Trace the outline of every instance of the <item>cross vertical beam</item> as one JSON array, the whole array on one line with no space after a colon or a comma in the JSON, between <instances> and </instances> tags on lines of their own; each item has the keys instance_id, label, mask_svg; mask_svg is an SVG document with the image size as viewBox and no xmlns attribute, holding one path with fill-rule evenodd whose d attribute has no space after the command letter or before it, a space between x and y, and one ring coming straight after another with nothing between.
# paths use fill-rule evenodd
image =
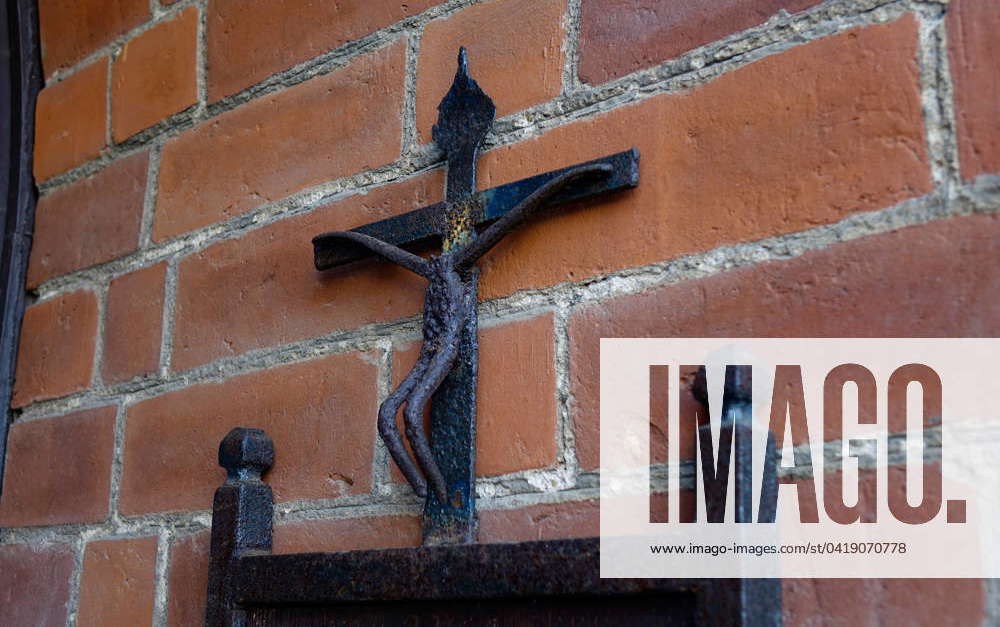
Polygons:
<instances>
[{"instance_id":1,"label":"cross vertical beam","mask_svg":"<svg viewBox=\"0 0 1000 627\"><path fill-rule=\"evenodd\" d=\"M434 490L429 490L424 509L423 526L424 544L431 545L475 542L478 524L475 505L476 413L476 389L478 377L478 322L475 309L478 298L478 268L468 269L472 304L472 310L464 322L459 340L458 356L451 370L432 398L430 421L430 440L447 487L447 498L442 502ZM459 52L457 69L453 84L439 106L439 118L432 130L432 137L447 156L446 209L442 246L444 252L456 251L470 244L474 236L474 216L481 201L476 195L476 165L479 146L491 128L496 106L469 75L466 51L463 47Z\"/></svg>"},{"instance_id":2,"label":"cross vertical beam","mask_svg":"<svg viewBox=\"0 0 1000 627\"><path fill-rule=\"evenodd\" d=\"M478 378L478 317L474 315L468 317L461 334L458 357L452 369L432 398L430 421L430 437L432 446L447 487L448 499L442 503L434 490L428 490L423 517L423 536L425 545L472 543L476 540L478 525L475 503L476 421L476 389ZM473 295L478 293L478 277L474 277Z\"/></svg>"}]
</instances>

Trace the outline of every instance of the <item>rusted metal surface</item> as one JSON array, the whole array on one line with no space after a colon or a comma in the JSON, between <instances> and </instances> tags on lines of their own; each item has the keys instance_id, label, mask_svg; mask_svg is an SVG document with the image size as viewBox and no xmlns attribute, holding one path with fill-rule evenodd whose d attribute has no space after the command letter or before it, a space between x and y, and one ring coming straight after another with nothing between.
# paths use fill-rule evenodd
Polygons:
<instances>
[{"instance_id":1,"label":"rusted metal surface","mask_svg":"<svg viewBox=\"0 0 1000 627\"><path fill-rule=\"evenodd\" d=\"M631 151L478 193L476 189L476 163L478 151L493 122L496 106L469 75L465 49L460 49L454 82L439 106L439 118L433 129L433 139L446 155L448 167L445 203L350 231L330 232L313 238L316 268L329 268L371 253L380 256L426 278L422 347L415 366L379 408L378 430L389 452L417 494L425 497L424 536L426 544L468 543L476 540L475 473L476 380L478 356L476 311L478 276L475 262L524 221L556 199L569 200L637 184L637 152ZM440 238L441 252L426 260L401 248L400 244L424 241L432 237ZM395 416L402 409L406 436L414 453L410 458L398 429ZM430 438L423 428L423 414L429 402L431 406Z\"/></svg>"},{"instance_id":2,"label":"rusted metal surface","mask_svg":"<svg viewBox=\"0 0 1000 627\"><path fill-rule=\"evenodd\" d=\"M693 591L702 583L692 580L650 579L600 579L598 567L599 541L595 538L513 543L480 544L464 546L453 545L330 553L314 553L247 557L239 561L234 587L236 602L243 604L279 605L284 604L484 598L531 595L540 596L576 594L633 594L663 590ZM297 573L295 585L282 584L288 573Z\"/></svg>"},{"instance_id":3,"label":"rusted metal surface","mask_svg":"<svg viewBox=\"0 0 1000 627\"><path fill-rule=\"evenodd\" d=\"M403 624L454 624L442 619L440 608L458 604L468 609L486 606L491 616L501 618L499 624L515 624L501 619L523 615L525 600L557 605L557 615L572 615L574 604L586 606L591 598L616 609L616 614L599 623L579 618L570 624L623 624L612 619L668 620L657 624L769 626L780 624L780 588L773 584L764 587L737 580L647 579L601 579L597 538L531 542L289 555L251 556L239 559L234 598L253 615L255 607L270 608L296 606L324 606L309 613L319 616L342 618L359 614L361 603L373 610L357 624L381 624L388 613L417 619Z\"/></svg>"},{"instance_id":4,"label":"rusted metal surface","mask_svg":"<svg viewBox=\"0 0 1000 627\"><path fill-rule=\"evenodd\" d=\"M270 554L274 498L261 477L272 464L274 453L270 439L261 430L240 428L232 430L220 446L220 464L227 469L227 479L215 494L206 625L372 625L521 624L624 625L647 624L761 627L781 624L781 589L778 580L608 579L600 578L600 541L595 538L516 543L448 545L335 553Z\"/></svg>"},{"instance_id":5,"label":"rusted metal surface","mask_svg":"<svg viewBox=\"0 0 1000 627\"><path fill-rule=\"evenodd\" d=\"M206 617L206 627L219 627L244 624L245 618L241 609L235 605L232 595L234 578L241 569L237 562L240 557L255 552L270 553L272 546L273 495L270 487L260 478L273 465L274 449L270 438L260 429L234 428L220 443L219 464L227 470L226 482L217 489L214 497Z\"/></svg>"}]
</instances>

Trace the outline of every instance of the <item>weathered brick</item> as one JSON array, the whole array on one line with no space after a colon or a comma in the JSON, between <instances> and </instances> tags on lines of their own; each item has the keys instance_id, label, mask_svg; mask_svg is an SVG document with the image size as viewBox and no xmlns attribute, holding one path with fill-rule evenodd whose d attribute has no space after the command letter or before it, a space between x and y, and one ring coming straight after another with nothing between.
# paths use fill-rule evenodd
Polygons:
<instances>
[{"instance_id":1,"label":"weathered brick","mask_svg":"<svg viewBox=\"0 0 1000 627\"><path fill-rule=\"evenodd\" d=\"M959 138L959 153L963 178L970 179L984 173L1000 173L1000 130L996 121L1000 115L1000 67L995 60L1000 57L1000 39L996 35L1000 28L1000 8L993 0L954 0L949 4L947 22L951 71L955 87L955 107Z\"/></svg>"},{"instance_id":2,"label":"weathered brick","mask_svg":"<svg viewBox=\"0 0 1000 627\"><path fill-rule=\"evenodd\" d=\"M314 185L393 162L400 155L405 39L351 61L346 67L244 105L197 126L167 143L163 152L153 237L158 241L222 220Z\"/></svg>"},{"instance_id":3,"label":"weathered brick","mask_svg":"<svg viewBox=\"0 0 1000 627\"><path fill-rule=\"evenodd\" d=\"M145 537L132 539L95 541L87 543L84 557L80 591L78 625L85 626L130 625L147 625L152 622L155 590L155 567L157 551L157 537Z\"/></svg>"},{"instance_id":4,"label":"weathered brick","mask_svg":"<svg viewBox=\"0 0 1000 627\"><path fill-rule=\"evenodd\" d=\"M570 318L571 387L575 403L573 416L578 456L583 469L598 467L598 424L599 338L609 337L991 337L1000 332L1000 287L993 262L1000 254L1000 215L982 215L949 219L864 238L805 253L798 258L755 265L700 280L666 286L578 309Z\"/></svg>"},{"instance_id":5,"label":"weathered brick","mask_svg":"<svg viewBox=\"0 0 1000 627\"><path fill-rule=\"evenodd\" d=\"M471 73L483 90L492 96L497 107L497 116L505 116L560 95L562 80L565 0L500 0L468 7L444 19L433 21L426 26L421 40L417 77L416 105L417 129L423 142L431 142L431 127L437 119L437 106L448 90L455 75L457 53L461 45L467 48Z\"/></svg>"},{"instance_id":6,"label":"weathered brick","mask_svg":"<svg viewBox=\"0 0 1000 627\"><path fill-rule=\"evenodd\" d=\"M171 546L168 579L167 608L167 624L172 627L186 627L204 623L206 609L210 542L210 532L206 530L201 532L180 537L174 540Z\"/></svg>"},{"instance_id":7,"label":"weathered brick","mask_svg":"<svg viewBox=\"0 0 1000 627\"><path fill-rule=\"evenodd\" d=\"M269 476L277 500L331 498L348 494L366 493L370 490L375 426L377 370L366 354L348 353L237 376L221 382L196 385L141 402L128 409L120 509L126 515L165 511L205 510L211 507L212 495L225 476L217 461L218 442L235 426L264 428L273 440L277 451L276 464Z\"/></svg>"},{"instance_id":8,"label":"weathered brick","mask_svg":"<svg viewBox=\"0 0 1000 627\"><path fill-rule=\"evenodd\" d=\"M581 23L579 73L582 81L592 84L598 84L653 65L742 30L761 24L781 10L795 12L818 4L822 0L704 0L696 2L666 3L655 0L583 0L581 7Z\"/></svg>"},{"instance_id":9,"label":"weathered brick","mask_svg":"<svg viewBox=\"0 0 1000 627\"><path fill-rule=\"evenodd\" d=\"M641 152L641 183L635 190L604 198L532 222L504 240L483 258L482 297L489 298L672 258L727 243L756 239L836 221L852 213L883 208L932 190L926 154L915 58L916 24L911 16L893 23L861 28L803 45L728 73L705 85L681 93L663 95L484 154L479 167L481 187L485 188L636 146Z\"/></svg>"},{"instance_id":10,"label":"weathered brick","mask_svg":"<svg viewBox=\"0 0 1000 627\"><path fill-rule=\"evenodd\" d=\"M419 517L398 515L363 518L295 521L277 525L274 529L274 553L330 552L419 546L422 540L421 521Z\"/></svg>"},{"instance_id":11,"label":"weathered brick","mask_svg":"<svg viewBox=\"0 0 1000 627\"><path fill-rule=\"evenodd\" d=\"M197 102L197 86L196 82L198 14L198 7L190 7L179 13L173 20L163 22L127 42L114 62L112 70L112 138L118 142L172 114L180 112Z\"/></svg>"},{"instance_id":12,"label":"weathered brick","mask_svg":"<svg viewBox=\"0 0 1000 627\"><path fill-rule=\"evenodd\" d=\"M149 0L40 0L38 4L41 33L42 55L46 76L50 76L56 71L73 65L124 32L139 25L149 17Z\"/></svg>"},{"instance_id":13,"label":"weathered brick","mask_svg":"<svg viewBox=\"0 0 1000 627\"><path fill-rule=\"evenodd\" d=\"M113 279L109 285L105 316L104 349L102 357L102 375L104 383L109 384L121 382L137 376L145 376L156 373L159 363L163 313L166 264L161 263Z\"/></svg>"},{"instance_id":14,"label":"weathered brick","mask_svg":"<svg viewBox=\"0 0 1000 627\"><path fill-rule=\"evenodd\" d=\"M115 161L93 176L62 187L42 197L39 201L36 213L33 241L27 280L29 287L34 287L53 277L111 260L136 250L138 244L148 167L148 152L143 152Z\"/></svg>"},{"instance_id":15,"label":"weathered brick","mask_svg":"<svg viewBox=\"0 0 1000 627\"><path fill-rule=\"evenodd\" d=\"M417 0L404 3L349 0L342 2L315 2L311 0L293 0L277 3L270 0L212 0L209 4L207 39L208 81L208 98L213 101L238 92L274 74L423 11L436 4L440 0Z\"/></svg>"},{"instance_id":16,"label":"weathered brick","mask_svg":"<svg viewBox=\"0 0 1000 627\"><path fill-rule=\"evenodd\" d=\"M339 328L348 328L417 314L422 302L426 281L387 262L367 261L323 273L315 272L310 237L326 231L351 228L439 201L444 188L441 170L351 197L303 215L252 232L239 239L221 242L183 260L179 269L173 360L173 367L180 371L221 357L241 354L249 350L318 336Z\"/></svg>"},{"instance_id":17,"label":"weathered brick","mask_svg":"<svg viewBox=\"0 0 1000 627\"><path fill-rule=\"evenodd\" d=\"M17 363L12 406L19 407L36 401L63 396L88 388L92 376L97 327L97 299L91 291L82 290L61 295L27 308L23 319Z\"/></svg>"},{"instance_id":18,"label":"weathered brick","mask_svg":"<svg viewBox=\"0 0 1000 627\"><path fill-rule=\"evenodd\" d=\"M544 504L510 510L484 510L479 513L480 521L479 542L510 542L582 537L595 537L599 535L599 505L597 501L580 501L576 502Z\"/></svg>"},{"instance_id":19,"label":"weathered brick","mask_svg":"<svg viewBox=\"0 0 1000 627\"><path fill-rule=\"evenodd\" d=\"M39 93L36 106L36 121L34 155L34 173L37 181L43 181L94 158L98 156L106 144L107 81L108 61L106 57L102 57L60 82L48 86Z\"/></svg>"},{"instance_id":20,"label":"weathered brick","mask_svg":"<svg viewBox=\"0 0 1000 627\"><path fill-rule=\"evenodd\" d=\"M61 416L13 424L10 429L7 446L7 460L3 494L0 500L0 526L9 527L47 525L104 521L108 513L110 478L114 435L115 407L102 407Z\"/></svg>"},{"instance_id":21,"label":"weathered brick","mask_svg":"<svg viewBox=\"0 0 1000 627\"><path fill-rule=\"evenodd\" d=\"M67 623L71 579L75 561L73 548L67 544L12 544L0 545L0 624L6 625L61 626Z\"/></svg>"},{"instance_id":22,"label":"weathered brick","mask_svg":"<svg viewBox=\"0 0 1000 627\"><path fill-rule=\"evenodd\" d=\"M478 476L495 476L528 469L549 467L556 462L557 452L554 339L553 318L550 313L533 318L480 329L479 338L480 353L477 392L477 448L476 471ZM398 347L393 356L393 384L398 385L416 362L420 344L413 343ZM398 481L404 481L402 473L392 464L393 477ZM399 428L403 434L403 417L401 411L397 417Z\"/></svg>"},{"instance_id":23,"label":"weathered brick","mask_svg":"<svg viewBox=\"0 0 1000 627\"><path fill-rule=\"evenodd\" d=\"M984 580L972 579L786 579L782 581L783 624L789 627L815 627L861 625L911 625L915 627L948 626L978 626L984 624Z\"/></svg>"}]
</instances>

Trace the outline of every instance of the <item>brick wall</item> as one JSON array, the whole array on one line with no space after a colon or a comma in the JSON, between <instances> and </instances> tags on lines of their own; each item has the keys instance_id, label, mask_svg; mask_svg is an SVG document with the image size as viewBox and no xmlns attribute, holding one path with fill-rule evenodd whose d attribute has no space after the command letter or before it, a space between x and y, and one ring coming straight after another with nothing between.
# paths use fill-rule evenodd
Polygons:
<instances>
[{"instance_id":1,"label":"brick wall","mask_svg":"<svg viewBox=\"0 0 1000 627\"><path fill-rule=\"evenodd\" d=\"M39 0L46 85L38 101L35 173L41 193L28 281L32 302L25 315L0 517L0 624L197 625L203 612L210 502L223 475L214 458L219 439L234 425L264 427L275 440L276 551L336 550L418 544L420 507L376 437L375 408L412 361L423 289L419 279L375 261L319 276L312 268L310 238L319 232L356 226L441 199L444 171L428 132L452 73L457 45L467 45L474 75L497 103L499 117L478 170L483 188L635 146L642 152L640 188L535 222L498 245L482 262L479 484L482 542L597 534L597 338L604 336L996 336L1000 330L1000 97L1000 10L993 0L705 0L677 3L648 0L417 0L406 3L243 0ZM787 624L983 624L999 619L1000 589L982 581L786 581L784 585Z\"/></svg>"}]
</instances>

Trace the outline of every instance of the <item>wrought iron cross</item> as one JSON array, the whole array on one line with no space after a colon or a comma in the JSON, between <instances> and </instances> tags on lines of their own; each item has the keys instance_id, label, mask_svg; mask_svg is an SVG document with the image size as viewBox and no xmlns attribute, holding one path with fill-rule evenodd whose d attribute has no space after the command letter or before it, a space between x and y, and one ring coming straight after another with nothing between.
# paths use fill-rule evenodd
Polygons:
<instances>
[{"instance_id":1,"label":"wrought iron cross","mask_svg":"<svg viewBox=\"0 0 1000 627\"><path fill-rule=\"evenodd\" d=\"M378 430L389 452L417 494L425 497L424 544L475 542L476 531L475 496L475 429L478 350L476 314L478 271L474 263L506 235L543 207L638 185L638 152L632 150L478 192L476 188L476 153L494 121L495 105L468 74L466 51L461 48L454 83L438 107L439 117L431 136L447 156L446 200L440 203L351 230L326 233L313 238L316 269L323 270L376 254L428 279L425 298L423 342L417 364L379 409ZM402 249L438 238L443 252L426 259ZM404 406L405 432L416 461L408 455L396 425L396 413ZM424 432L423 415L427 402L431 403L430 437Z\"/></svg>"}]
</instances>

